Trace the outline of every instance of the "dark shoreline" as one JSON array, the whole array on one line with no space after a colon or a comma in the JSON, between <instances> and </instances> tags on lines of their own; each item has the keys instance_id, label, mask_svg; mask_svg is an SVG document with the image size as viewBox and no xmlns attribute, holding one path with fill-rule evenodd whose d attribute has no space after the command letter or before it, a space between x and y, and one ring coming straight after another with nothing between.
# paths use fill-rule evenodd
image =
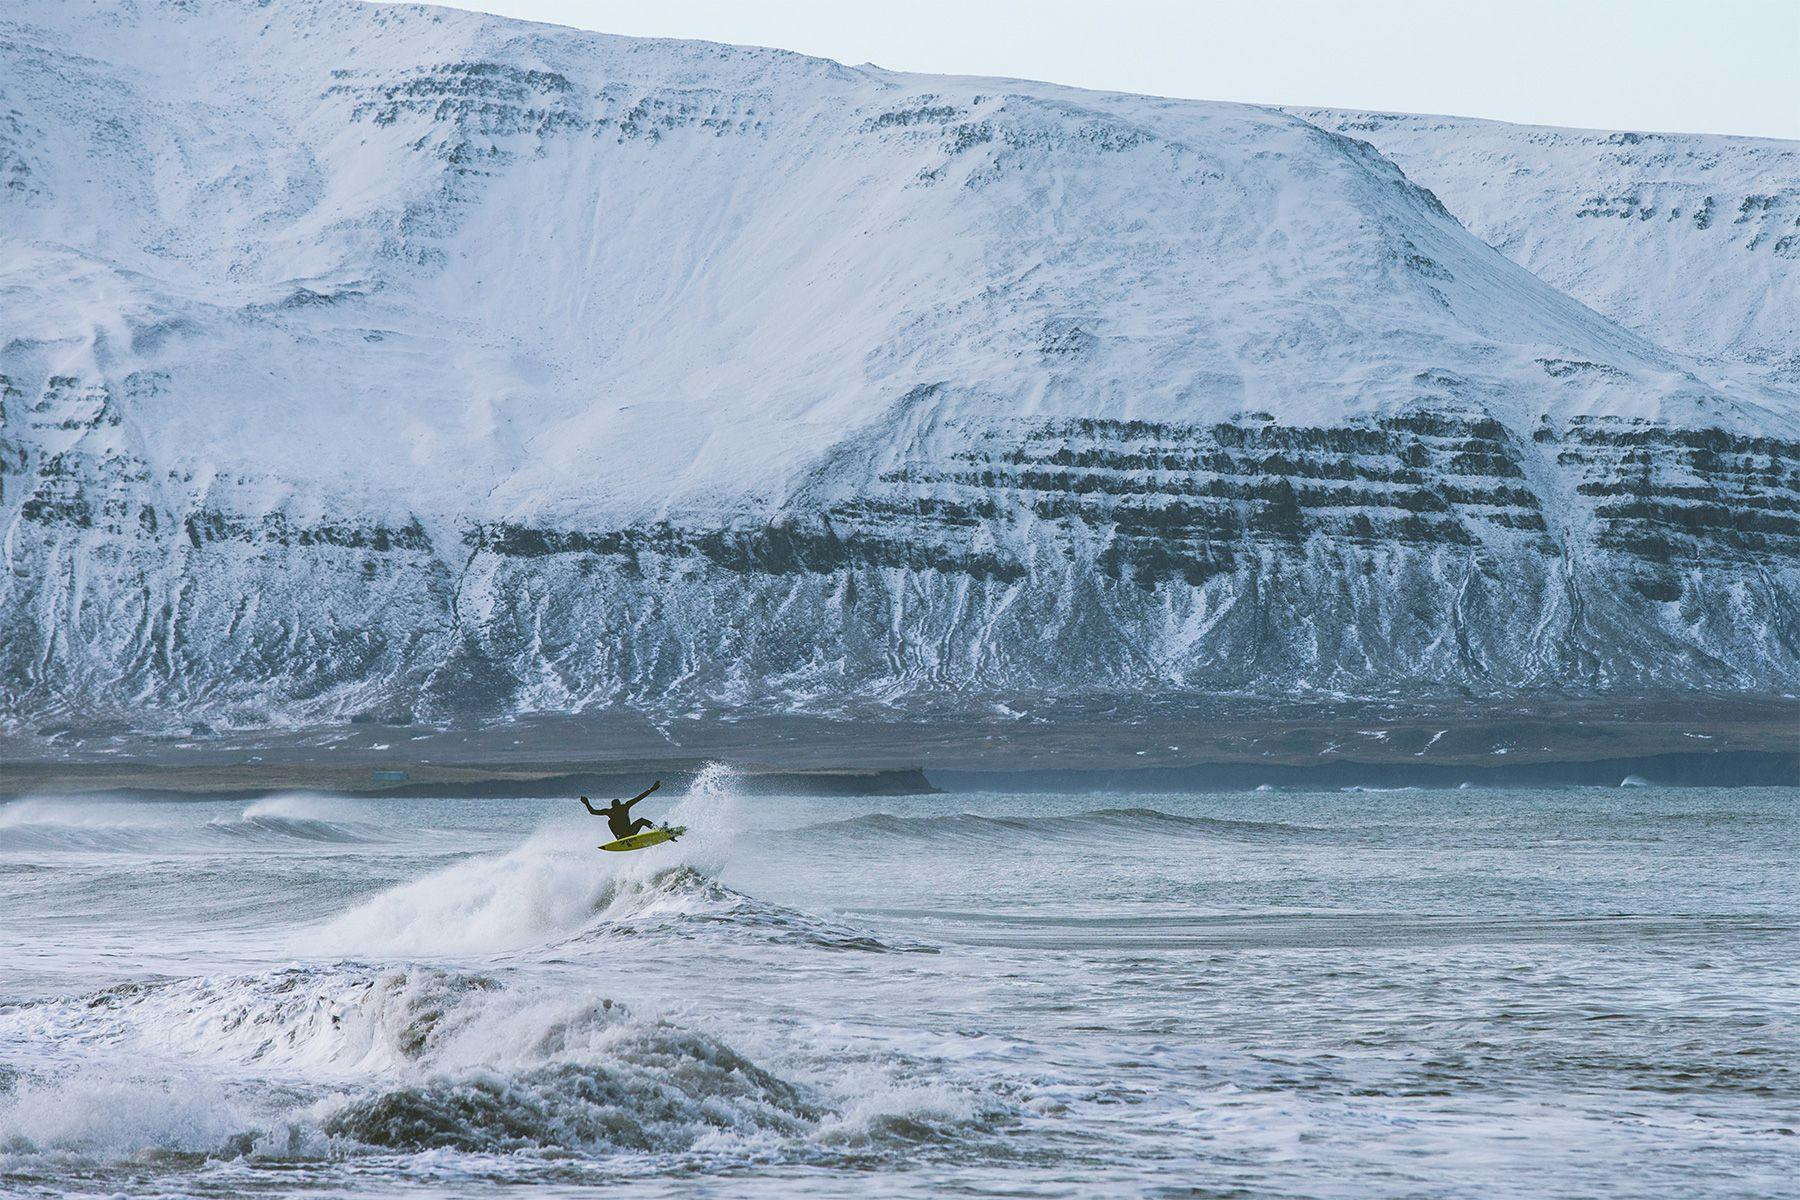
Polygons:
<instances>
[{"instance_id":1,"label":"dark shoreline","mask_svg":"<svg viewBox=\"0 0 1800 1200\"><path fill-rule=\"evenodd\" d=\"M678 792L691 784L708 764L676 761L573 770L555 767L530 769L506 765L475 765L438 772L408 772L404 781L379 779L372 771L323 770L301 766L275 766L252 772L232 768L102 767L64 765L25 772L10 766L0 784L0 802L29 795L150 800L254 800L292 792L377 799L460 798L572 798L579 795L607 797L638 791L653 779ZM931 794L939 791L919 769L754 771L736 773L733 788L746 795L863 796Z\"/></svg>"},{"instance_id":2,"label":"dark shoreline","mask_svg":"<svg viewBox=\"0 0 1800 1200\"><path fill-rule=\"evenodd\" d=\"M1243 792L1261 787L1297 791L1426 789L1556 787L1620 787L1629 779L1653 786L1744 787L1800 785L1800 752L1743 751L1677 754L1570 762L1549 761L1492 766L1452 766L1344 761L1317 766L1269 766L1235 763L1115 770L989 771L973 770L927 771L930 780L946 792L1001 790L1016 792Z\"/></svg>"},{"instance_id":3,"label":"dark shoreline","mask_svg":"<svg viewBox=\"0 0 1800 1200\"><path fill-rule=\"evenodd\" d=\"M1175 767L1100 769L906 769L739 773L733 785L740 794L828 797L893 796L981 792L1046 793L1153 793L1244 792L1263 787L1285 791L1317 791L1478 788L1667 786L1750 787L1800 785L1800 753L1745 751L1677 754L1577 762L1539 762L1493 767L1462 767L1342 761L1314 767L1214 762ZM61 771L25 788L0 787L0 802L29 795L148 800L254 800L295 791L372 799L465 798L523 799L626 794L654 775L674 790L687 787L700 773L697 768L664 764L653 768L522 775L510 772L391 784L347 783L302 773L248 785L198 772L181 772L173 779L147 771L129 783L112 774L97 777Z\"/></svg>"},{"instance_id":4,"label":"dark shoreline","mask_svg":"<svg viewBox=\"0 0 1800 1200\"><path fill-rule=\"evenodd\" d=\"M1256 788L1616 786L1631 775L1653 784L1708 786L1800 785L1800 702L1790 697L1694 696L1593 699L1546 697L1436 702L1275 702L1223 697L1099 706L1022 700L1003 712L872 713L861 719L725 713L657 721L633 712L523 718L469 729L358 724L295 730L140 734L62 729L46 735L0 734L0 799L31 795L256 798L289 791L384 797L557 797L628 794L656 778L683 787L712 762L730 765L747 794L900 795L980 789L1023 791L1206 791Z\"/></svg>"}]
</instances>

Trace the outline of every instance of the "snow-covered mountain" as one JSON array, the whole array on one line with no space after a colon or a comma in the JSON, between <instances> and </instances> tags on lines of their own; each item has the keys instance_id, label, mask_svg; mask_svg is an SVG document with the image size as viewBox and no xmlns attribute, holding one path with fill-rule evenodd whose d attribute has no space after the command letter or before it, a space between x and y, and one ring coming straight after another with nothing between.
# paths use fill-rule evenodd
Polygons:
<instances>
[{"instance_id":1,"label":"snow-covered mountain","mask_svg":"<svg viewBox=\"0 0 1800 1200\"><path fill-rule=\"evenodd\" d=\"M51 5L0 1L0 695L13 718L273 721L701 704L821 709L915 697L1106 696L1230 690L1276 693L1790 690L1800 683L1800 408L1795 389L1797 147L1721 136L1617 144L1607 136L1111 95L1018 81L910 76L768 50L611 37L445 10L322 0L119 0ZM1602 234L1565 199L1587 192L1652 210Z\"/></svg>"}]
</instances>

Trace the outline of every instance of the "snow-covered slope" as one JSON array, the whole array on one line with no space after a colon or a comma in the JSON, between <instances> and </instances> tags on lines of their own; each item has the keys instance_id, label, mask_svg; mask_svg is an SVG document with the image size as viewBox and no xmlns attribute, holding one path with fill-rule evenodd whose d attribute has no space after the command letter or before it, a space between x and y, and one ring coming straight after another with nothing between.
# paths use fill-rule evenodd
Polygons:
<instances>
[{"instance_id":1,"label":"snow-covered slope","mask_svg":"<svg viewBox=\"0 0 1800 1200\"><path fill-rule=\"evenodd\" d=\"M621 703L831 706L912 696L1249 690L1791 688L1800 674L1798 413L1762 350L1785 318L1721 268L1710 277L1755 337L1706 341L1635 317L1645 290L1569 295L1488 246L1370 146L1284 112L989 80L912 77L763 50L606 37L458 12L323 0L39 5L0 0L0 518L0 683L14 716L196 714L236 724L376 712L488 714ZM1771 144L1708 139L1723 162Z\"/></svg>"},{"instance_id":2,"label":"snow-covered slope","mask_svg":"<svg viewBox=\"0 0 1800 1200\"><path fill-rule=\"evenodd\" d=\"M1373 145L1417 182L1431 189L1472 232L1559 289L1668 348L1694 356L1723 387L1748 379L1800 394L1800 143L1770 139L1561 129L1448 117L1293 109L1295 115Z\"/></svg>"}]
</instances>

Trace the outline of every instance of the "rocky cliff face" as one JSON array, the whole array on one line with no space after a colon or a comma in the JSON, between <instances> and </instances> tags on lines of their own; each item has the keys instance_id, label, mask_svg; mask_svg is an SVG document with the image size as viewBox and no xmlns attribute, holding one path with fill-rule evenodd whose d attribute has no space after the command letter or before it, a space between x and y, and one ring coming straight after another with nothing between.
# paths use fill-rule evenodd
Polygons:
<instances>
[{"instance_id":1,"label":"rocky cliff face","mask_svg":"<svg viewBox=\"0 0 1800 1200\"><path fill-rule=\"evenodd\" d=\"M1578 221L1529 190L1485 190L1455 124L1409 129L1400 165L1337 129L1384 119L1086 93L1031 83L902 76L767 51L611 38L439 10L300 1L0 7L0 524L0 693L9 719L274 721L495 715L609 705L837 710L865 703L1232 691L1357 695L1791 689L1800 681L1800 416L1790 385L1794 274L1735 276L1726 249L1703 239L1612 244L1583 269ZM1800 194L1787 145L1689 138L1716 198L1753 185L1776 225ZM1581 190L1582 138L1557 143L1558 188ZM1617 190L1617 161L1593 151L1593 191Z\"/></svg>"}]
</instances>

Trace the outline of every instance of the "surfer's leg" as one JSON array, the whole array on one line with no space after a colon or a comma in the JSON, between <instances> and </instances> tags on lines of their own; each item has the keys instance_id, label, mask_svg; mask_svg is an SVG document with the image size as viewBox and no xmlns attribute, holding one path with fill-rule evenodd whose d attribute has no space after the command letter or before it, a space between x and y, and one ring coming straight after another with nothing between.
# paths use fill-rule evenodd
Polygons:
<instances>
[{"instance_id":1,"label":"surfer's leg","mask_svg":"<svg viewBox=\"0 0 1800 1200\"><path fill-rule=\"evenodd\" d=\"M653 822L648 819L642 818L635 819L630 828L630 832L624 836L631 836L643 831L654 827Z\"/></svg>"}]
</instances>

